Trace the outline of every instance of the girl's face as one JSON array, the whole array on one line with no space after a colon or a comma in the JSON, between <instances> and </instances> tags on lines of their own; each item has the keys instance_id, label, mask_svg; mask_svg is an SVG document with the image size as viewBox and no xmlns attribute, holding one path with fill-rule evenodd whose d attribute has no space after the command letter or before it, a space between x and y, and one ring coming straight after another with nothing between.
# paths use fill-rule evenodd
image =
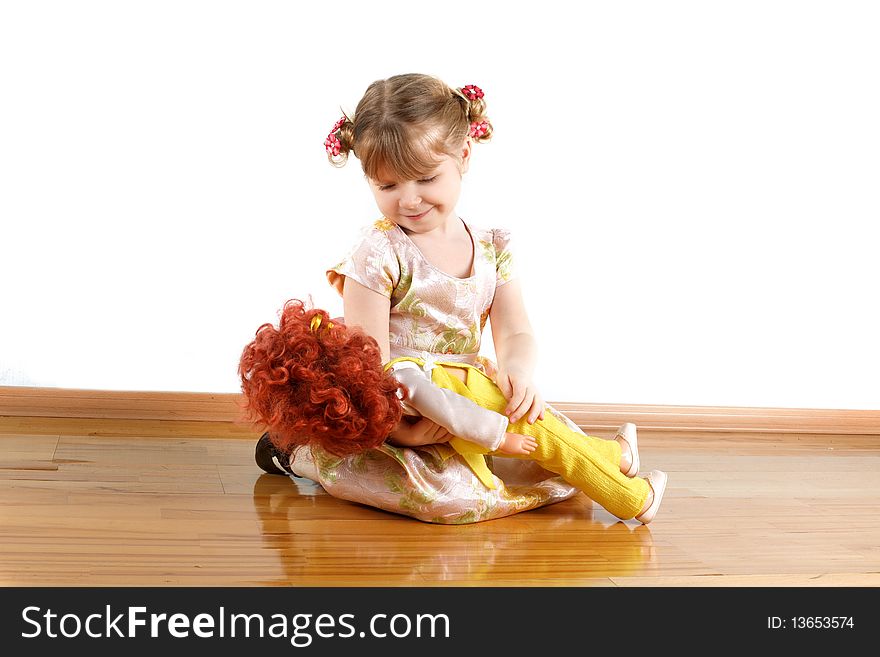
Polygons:
<instances>
[{"instance_id":1,"label":"girl's face","mask_svg":"<svg viewBox=\"0 0 880 657\"><path fill-rule=\"evenodd\" d=\"M470 144L466 143L463 148L461 161L448 155L443 155L441 162L434 170L418 180L398 180L380 175L379 180L367 179L378 206L384 217L392 221L408 233L425 233L447 226L450 221L456 219L455 206L460 195L462 175L467 171L470 153Z\"/></svg>"}]
</instances>

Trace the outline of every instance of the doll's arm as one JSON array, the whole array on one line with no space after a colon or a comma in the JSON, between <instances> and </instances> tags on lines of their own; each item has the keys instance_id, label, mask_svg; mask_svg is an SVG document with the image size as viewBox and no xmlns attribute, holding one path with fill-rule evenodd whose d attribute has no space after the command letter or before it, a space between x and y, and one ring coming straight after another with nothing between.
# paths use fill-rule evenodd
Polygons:
<instances>
[{"instance_id":1,"label":"doll's arm","mask_svg":"<svg viewBox=\"0 0 880 657\"><path fill-rule=\"evenodd\" d=\"M398 381L405 385L409 394L404 402L423 416L443 427L452 435L477 444L488 452L497 450L502 445L509 422L505 416L481 407L469 399L452 391L437 386L427 379L420 368L394 368L393 372Z\"/></svg>"}]
</instances>

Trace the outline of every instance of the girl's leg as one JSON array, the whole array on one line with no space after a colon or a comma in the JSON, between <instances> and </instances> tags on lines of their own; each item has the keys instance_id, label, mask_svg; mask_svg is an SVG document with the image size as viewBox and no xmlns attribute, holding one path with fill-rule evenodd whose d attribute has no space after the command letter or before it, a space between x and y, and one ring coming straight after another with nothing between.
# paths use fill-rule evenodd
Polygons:
<instances>
[{"instance_id":1,"label":"girl's leg","mask_svg":"<svg viewBox=\"0 0 880 657\"><path fill-rule=\"evenodd\" d=\"M262 434L255 447L255 463L265 472L271 474L288 475L293 474L289 467L289 455L285 455L275 447L270 438L270 434L266 432Z\"/></svg>"}]
</instances>

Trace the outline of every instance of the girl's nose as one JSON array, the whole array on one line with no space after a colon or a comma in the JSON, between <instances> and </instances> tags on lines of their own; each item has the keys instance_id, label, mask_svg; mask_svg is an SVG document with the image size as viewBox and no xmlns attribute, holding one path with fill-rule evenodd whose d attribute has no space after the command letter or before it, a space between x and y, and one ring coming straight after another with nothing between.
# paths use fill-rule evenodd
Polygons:
<instances>
[{"instance_id":1,"label":"girl's nose","mask_svg":"<svg viewBox=\"0 0 880 657\"><path fill-rule=\"evenodd\" d=\"M405 190L400 197L400 206L407 209L418 207L423 201L415 188L410 190Z\"/></svg>"},{"instance_id":2,"label":"girl's nose","mask_svg":"<svg viewBox=\"0 0 880 657\"><path fill-rule=\"evenodd\" d=\"M400 205L404 208L410 209L411 208L417 208L421 203L421 199L419 195L415 194L409 194L401 197Z\"/></svg>"}]
</instances>

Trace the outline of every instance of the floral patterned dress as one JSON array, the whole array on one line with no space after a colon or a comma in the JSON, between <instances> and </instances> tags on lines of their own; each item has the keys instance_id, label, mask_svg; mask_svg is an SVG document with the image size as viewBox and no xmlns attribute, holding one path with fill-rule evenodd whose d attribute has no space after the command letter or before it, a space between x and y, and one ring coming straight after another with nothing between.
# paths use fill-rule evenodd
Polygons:
<instances>
[{"instance_id":1,"label":"floral patterned dress","mask_svg":"<svg viewBox=\"0 0 880 657\"><path fill-rule=\"evenodd\" d=\"M482 335L497 288L514 278L509 231L498 229L480 229L464 223L472 239L474 254L471 277L456 278L432 266L405 232L388 219L381 219L363 230L359 241L345 258L327 272L328 279L341 295L345 276L391 299L389 330L391 359L404 356L430 357L439 361L464 362L478 366L494 379L495 365L479 354ZM579 492L562 479L528 461L495 457L490 466L496 476L496 489L488 489L467 465L447 444L404 449L387 444L355 456L338 458L315 447L301 447L291 455L291 468L298 474L318 481L331 495L435 523L469 523L501 517L567 499ZM565 417L561 416L574 430L580 430Z\"/></svg>"},{"instance_id":2,"label":"floral patterned dress","mask_svg":"<svg viewBox=\"0 0 880 657\"><path fill-rule=\"evenodd\" d=\"M497 286L503 285L513 278L509 231L503 230L482 230L464 224L472 238L474 254L471 276L467 278L456 278L436 268L426 260L417 246L399 226L383 218L365 229L360 240L344 260L327 272L328 279L341 295L344 278L348 277L390 299L389 337L391 357L418 356L425 352L460 362L477 363L481 340Z\"/></svg>"}]
</instances>

